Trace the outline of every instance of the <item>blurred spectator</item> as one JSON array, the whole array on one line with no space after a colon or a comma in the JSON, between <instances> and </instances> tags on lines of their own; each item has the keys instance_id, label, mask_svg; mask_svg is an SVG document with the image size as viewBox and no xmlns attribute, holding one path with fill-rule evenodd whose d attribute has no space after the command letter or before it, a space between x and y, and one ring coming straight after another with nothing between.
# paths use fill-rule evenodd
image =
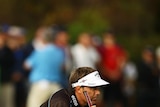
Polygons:
<instances>
[{"instance_id":1,"label":"blurred spectator","mask_svg":"<svg viewBox=\"0 0 160 107\"><path fill-rule=\"evenodd\" d=\"M5 32L1 31L3 32L0 32L0 70L1 76L0 80L1 84L0 95L0 104L1 104L0 106L7 107L15 107L14 100L15 94L14 96L15 92L12 76L13 78L13 70L15 59L14 61L14 56L11 50L6 44L7 39L8 37Z\"/></svg>"},{"instance_id":2,"label":"blurred spectator","mask_svg":"<svg viewBox=\"0 0 160 107\"><path fill-rule=\"evenodd\" d=\"M8 35L12 36L12 37L16 38L19 43L20 46L24 46L26 43L26 36L25 38L26 30L25 29L19 26L10 26L7 31Z\"/></svg>"},{"instance_id":3,"label":"blurred spectator","mask_svg":"<svg viewBox=\"0 0 160 107\"><path fill-rule=\"evenodd\" d=\"M134 62L131 61L129 57L129 54L127 54L125 60L123 71L123 91L125 99L125 106L128 107L135 107L136 101L135 94L136 96L136 87L137 89L136 84L138 76L138 73L136 65L135 66Z\"/></svg>"},{"instance_id":4,"label":"blurred spectator","mask_svg":"<svg viewBox=\"0 0 160 107\"><path fill-rule=\"evenodd\" d=\"M25 68L30 69L31 69L31 72L29 78L30 82L32 83L31 86L28 97L27 103L27 107L39 107L42 103L43 102L48 99L50 95L60 89L61 87L60 82L61 84L61 77L62 69L64 62L64 54L61 49L53 44L54 31L50 28L46 27L42 27L37 30L40 32L38 32L41 38L41 43L40 41L42 47L40 47L37 49L26 59L25 64Z\"/></svg>"},{"instance_id":5,"label":"blurred spectator","mask_svg":"<svg viewBox=\"0 0 160 107\"><path fill-rule=\"evenodd\" d=\"M23 51L22 49L26 42L25 37L25 32L24 28L17 26L10 26L7 31L8 37L9 35L7 44L10 49L11 49L14 54L15 62L13 70L14 74L13 72L13 78L15 86L15 101L16 107L24 107L26 100L25 101L27 93L26 89L25 80L25 74L23 70Z\"/></svg>"},{"instance_id":6,"label":"blurred spectator","mask_svg":"<svg viewBox=\"0 0 160 107\"><path fill-rule=\"evenodd\" d=\"M69 37L68 33L65 27L60 26L56 25L52 27L54 28L53 29L56 33L55 32L54 43L55 45L62 49L65 55L65 69L68 74L69 75L70 75L70 71L72 68L72 58L70 50Z\"/></svg>"},{"instance_id":7,"label":"blurred spectator","mask_svg":"<svg viewBox=\"0 0 160 107\"><path fill-rule=\"evenodd\" d=\"M148 107L158 107L158 99L159 95L158 84L158 71L155 61L155 53L153 47L149 46L145 47L142 51L142 60L139 62L138 67L138 74L139 72L138 81L138 107L143 107L141 106Z\"/></svg>"},{"instance_id":8,"label":"blurred spectator","mask_svg":"<svg viewBox=\"0 0 160 107\"><path fill-rule=\"evenodd\" d=\"M42 30L42 28L40 28L36 30L35 35L32 40L25 44L23 48L22 47L23 55L23 63L26 59L27 58L31 55L31 54L33 51L38 50L44 47L44 45L42 41L43 41ZM27 73L25 74L26 76L27 79L30 73L30 69L24 69L25 72Z\"/></svg>"},{"instance_id":9,"label":"blurred spectator","mask_svg":"<svg viewBox=\"0 0 160 107\"><path fill-rule=\"evenodd\" d=\"M159 81L159 90L160 88L160 48L159 46L156 50L156 58L158 69Z\"/></svg>"},{"instance_id":10,"label":"blurred spectator","mask_svg":"<svg viewBox=\"0 0 160 107\"><path fill-rule=\"evenodd\" d=\"M62 77L63 75L62 85L63 87L67 87L68 85L68 81L67 83L68 79L67 78L69 77L70 73L71 70L72 72L73 64L71 52L70 45L68 42L69 42L69 36L67 30L64 26L57 25L53 25L55 26L52 26L53 31L55 32L54 35L54 44L60 48L64 52L65 58L64 69L63 73Z\"/></svg>"},{"instance_id":11,"label":"blurred spectator","mask_svg":"<svg viewBox=\"0 0 160 107\"><path fill-rule=\"evenodd\" d=\"M92 35L92 45L96 48L97 48L102 45L102 41L100 36L98 35Z\"/></svg>"},{"instance_id":12,"label":"blurred spectator","mask_svg":"<svg viewBox=\"0 0 160 107\"><path fill-rule=\"evenodd\" d=\"M124 49L122 48L118 45L117 44L114 35L115 34L111 31L105 31L103 35L103 42L102 46L100 46L98 50L99 50L101 57L101 61L99 67L101 74L104 79L109 80L110 84L110 87L105 87L104 90L104 99L107 104L105 105L109 106L118 107L122 107L123 105L122 101L123 97L122 90L121 91L122 85L122 72L125 59L126 56L125 53Z\"/></svg>"},{"instance_id":13,"label":"blurred spectator","mask_svg":"<svg viewBox=\"0 0 160 107\"><path fill-rule=\"evenodd\" d=\"M37 29L35 33L35 35L32 40L27 43L22 47L22 52L23 54L22 65L25 61L34 51L42 49L45 45L43 42L43 38L45 38L41 35L43 35L42 31L43 33L43 27L41 27ZM24 78L23 78L25 82L24 83L25 87L25 91L26 95L28 95L30 87L29 76L32 69L25 69L24 67L22 68L24 72L23 71L24 75Z\"/></svg>"},{"instance_id":14,"label":"blurred spectator","mask_svg":"<svg viewBox=\"0 0 160 107\"><path fill-rule=\"evenodd\" d=\"M94 68L98 67L97 66L98 61L99 63L100 57L97 51L93 45L92 44L91 35L88 33L81 33L79 36L78 41L79 42L72 47L72 52L74 63L75 64L74 67L84 67L86 66Z\"/></svg>"}]
</instances>

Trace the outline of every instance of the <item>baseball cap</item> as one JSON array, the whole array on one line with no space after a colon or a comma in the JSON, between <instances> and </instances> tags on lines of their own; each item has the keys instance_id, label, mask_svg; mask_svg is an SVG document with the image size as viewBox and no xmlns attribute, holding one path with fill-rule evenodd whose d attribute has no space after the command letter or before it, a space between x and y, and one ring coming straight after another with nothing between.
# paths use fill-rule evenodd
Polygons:
<instances>
[{"instance_id":1,"label":"baseball cap","mask_svg":"<svg viewBox=\"0 0 160 107\"><path fill-rule=\"evenodd\" d=\"M72 88L79 86L81 86L94 87L106 85L110 83L106 81L101 78L98 71L95 71L85 76L78 80L78 82L74 83L72 83Z\"/></svg>"}]
</instances>

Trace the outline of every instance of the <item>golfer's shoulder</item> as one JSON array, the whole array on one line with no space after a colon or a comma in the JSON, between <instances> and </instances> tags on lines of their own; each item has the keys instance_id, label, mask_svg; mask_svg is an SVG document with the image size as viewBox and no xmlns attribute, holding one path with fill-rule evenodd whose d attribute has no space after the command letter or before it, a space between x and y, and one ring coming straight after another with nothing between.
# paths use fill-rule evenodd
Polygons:
<instances>
[{"instance_id":1,"label":"golfer's shoulder","mask_svg":"<svg viewBox=\"0 0 160 107\"><path fill-rule=\"evenodd\" d=\"M54 94L53 95L52 97L51 95L51 101L50 99L51 105L54 104L55 105L56 104L60 105L58 104L63 105L69 105L70 101L70 97L69 92L65 89L63 89L58 91Z\"/></svg>"},{"instance_id":2,"label":"golfer's shoulder","mask_svg":"<svg viewBox=\"0 0 160 107\"><path fill-rule=\"evenodd\" d=\"M67 89L62 89L58 91L51 96L52 97L51 100L60 99L68 99L69 98L70 100L70 95Z\"/></svg>"},{"instance_id":3,"label":"golfer's shoulder","mask_svg":"<svg viewBox=\"0 0 160 107\"><path fill-rule=\"evenodd\" d=\"M48 107L49 104L49 107L69 107L70 101L70 97L69 93L66 89L62 89L56 92L57 93L52 94L48 100L39 107Z\"/></svg>"}]
</instances>

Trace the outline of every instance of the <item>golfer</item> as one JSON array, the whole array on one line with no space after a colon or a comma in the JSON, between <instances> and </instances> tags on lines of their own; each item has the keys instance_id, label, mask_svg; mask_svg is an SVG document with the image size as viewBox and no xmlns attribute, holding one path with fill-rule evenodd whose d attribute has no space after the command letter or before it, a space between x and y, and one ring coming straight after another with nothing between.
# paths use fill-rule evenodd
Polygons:
<instances>
[{"instance_id":1,"label":"golfer","mask_svg":"<svg viewBox=\"0 0 160 107\"><path fill-rule=\"evenodd\" d=\"M52 95L51 96L48 100L41 105L41 107L96 107L96 102L100 93L99 87L109 84L108 82L103 80L100 76L98 71L92 68L88 67L81 67L79 68L78 68L74 71L71 74L69 80L69 84L70 88L68 89L62 89Z\"/></svg>"}]
</instances>

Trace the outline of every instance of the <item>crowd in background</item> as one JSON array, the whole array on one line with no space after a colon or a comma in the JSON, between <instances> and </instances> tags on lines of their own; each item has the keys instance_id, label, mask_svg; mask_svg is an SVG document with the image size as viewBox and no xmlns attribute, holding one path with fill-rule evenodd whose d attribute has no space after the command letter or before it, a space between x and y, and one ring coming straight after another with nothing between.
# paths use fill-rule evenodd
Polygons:
<instances>
[{"instance_id":1,"label":"crowd in background","mask_svg":"<svg viewBox=\"0 0 160 107\"><path fill-rule=\"evenodd\" d=\"M1 27L0 36L0 106L7 107L38 107L52 95L53 93L62 88L67 88L68 86L67 81L71 71L76 68L86 66L96 68L104 79L111 83L106 87L102 88L102 96L100 96L100 100L97 106L104 107L156 107L160 106L159 102L160 100L160 47L147 46L142 50L141 55L140 61L136 63L130 59L130 53L119 44L117 43L116 38L116 34L111 30L107 30L103 32L101 36L94 35L87 32L82 32L77 36L77 40L76 44L69 44L69 35L66 28L62 26L55 25L51 26L41 26L35 31L35 35L31 41L26 41L26 29L16 26L7 26Z\"/></svg>"}]
</instances>

